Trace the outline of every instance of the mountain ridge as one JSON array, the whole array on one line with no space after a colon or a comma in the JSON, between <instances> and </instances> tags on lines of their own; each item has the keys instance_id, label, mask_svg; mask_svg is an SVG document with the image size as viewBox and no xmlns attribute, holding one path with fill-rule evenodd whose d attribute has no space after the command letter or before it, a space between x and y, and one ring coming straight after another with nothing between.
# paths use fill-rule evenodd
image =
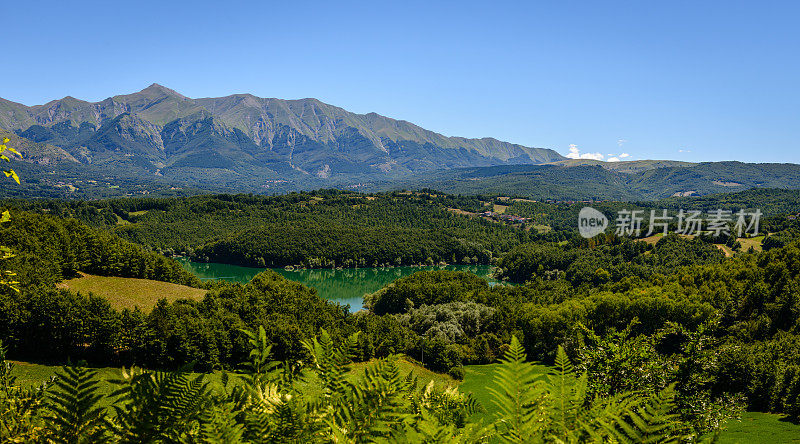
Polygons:
<instances>
[{"instance_id":1,"label":"mountain ridge","mask_svg":"<svg viewBox=\"0 0 800 444\"><path fill-rule=\"evenodd\" d=\"M651 199L680 195L698 195L760 187L800 188L800 165L729 162L694 163L668 160L646 160L611 162L567 158L549 149L528 147L488 137L475 139L439 134L404 120L397 120L375 113L357 114L313 98L297 99L261 98L248 93L192 99L157 83L136 93L117 95L93 103L69 96L31 107L0 98L0 129L24 155L27 185L14 192L19 194L71 195L76 188L85 190L85 196L111 195L120 183L131 193L182 189L276 193L323 188L359 190L383 190L426 187L460 194L496 194L560 200Z\"/></svg>"},{"instance_id":2,"label":"mountain ridge","mask_svg":"<svg viewBox=\"0 0 800 444\"><path fill-rule=\"evenodd\" d=\"M85 165L100 162L110 166L115 162L128 168L132 165L146 173L185 175L180 157L172 157L173 152L185 157L216 159L210 166L249 176L265 174L270 178L300 179L305 175L326 179L344 175L367 174L390 177L414 172L459 167L510 164L537 164L561 160L565 158L551 149L527 147L490 138L475 139L445 136L403 120L397 120L375 113L357 114L312 98L290 100L258 97L251 94L235 94L222 97L193 99L155 83L138 92L113 96L97 102L89 102L69 96L40 105L28 106L0 98L0 128L11 131L34 142L58 146Z\"/></svg>"}]
</instances>

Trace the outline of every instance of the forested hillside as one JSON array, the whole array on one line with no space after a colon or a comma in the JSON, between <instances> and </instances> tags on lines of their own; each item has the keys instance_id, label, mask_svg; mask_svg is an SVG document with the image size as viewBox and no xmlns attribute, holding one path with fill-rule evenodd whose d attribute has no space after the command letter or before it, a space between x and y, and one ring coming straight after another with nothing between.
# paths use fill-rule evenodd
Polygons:
<instances>
[{"instance_id":1,"label":"forested hillside","mask_svg":"<svg viewBox=\"0 0 800 444\"><path fill-rule=\"evenodd\" d=\"M760 210L764 216L762 222L769 225L763 227L768 231L773 231L769 223L784 224L788 216L795 215L800 211L800 193L794 190L770 189L755 189L734 193L727 193L693 197L673 197L652 201L622 202L611 201L591 202L552 202L513 198L483 197L487 201L506 206L504 213L532 219L536 225L545 225L558 232L573 232L577 230L577 215L583 207L590 206L605 214L612 222L620 210L643 210L643 227L648 226L650 210L667 210L674 216L680 209L689 210L699 210L705 214L720 209L735 212L743 209L749 211Z\"/></svg>"},{"instance_id":2,"label":"forested hillside","mask_svg":"<svg viewBox=\"0 0 800 444\"><path fill-rule=\"evenodd\" d=\"M515 333L530 357L551 363L560 344L590 373L590 389L609 396L632 387L644 378L654 392L677 382L679 412L701 430L708 430L715 421L745 405L755 409L796 413L797 384L794 379L797 352L775 355L770 350L794 347L800 315L796 305L798 243L759 254L745 254L728 260L704 242L671 236L651 245L609 237L605 242L567 245L525 244L500 260L502 274L527 283L513 287L489 287L485 281L465 273L442 271L421 272L396 282L368 298L370 312L353 314L318 297L315 292L267 271L246 285L216 284L202 301L161 302L147 316L138 311L116 311L100 298L60 291L44 285L26 285L21 293L3 291L4 342L14 357L54 359L81 358L102 365L136 364L170 369L192 361L201 369L235 366L247 356L247 339L240 330L263 326L274 355L280 359L307 360L309 352L298 344L326 329L337 342L360 330L351 358L365 360L400 352L425 359L427 367L459 376L461 364L494 362ZM593 345L622 334L630 344L601 356ZM43 226L51 221L47 234L62 229L51 218L21 214L20 225L27 218ZM122 267L107 272L135 274L135 261L121 261ZM33 244L17 246L23 250L44 248ZM736 400L736 393L744 394L746 405ZM698 404L715 407L697 412ZM132 256L131 250L122 250L122 257Z\"/></svg>"},{"instance_id":3,"label":"forested hillside","mask_svg":"<svg viewBox=\"0 0 800 444\"><path fill-rule=\"evenodd\" d=\"M455 215L448 207L477 212L484 208L481 200L425 193L398 193L371 195L332 191L321 191L270 197L243 195L200 196L184 199L130 199L95 202L35 202L15 201L10 204L25 208L78 218L94 226L103 227L121 237L167 254L185 254L197 259L262 267L293 265L313 267L437 264L441 262L462 264L489 263L492 259L536 234L477 218Z\"/></svg>"},{"instance_id":4,"label":"forested hillside","mask_svg":"<svg viewBox=\"0 0 800 444\"><path fill-rule=\"evenodd\" d=\"M73 276L79 271L102 275L150 279L196 286L198 282L194 276L184 270L173 260L147 250L141 246L122 239L108 232L89 227L74 219L63 219L40 214L12 211L10 221L0 225L0 236L15 255L5 266L16 271L22 287L51 285Z\"/></svg>"},{"instance_id":5,"label":"forested hillside","mask_svg":"<svg viewBox=\"0 0 800 444\"><path fill-rule=\"evenodd\" d=\"M366 194L328 190L269 197L248 195L212 195L183 198L136 198L90 201L37 200L6 200L4 205L60 217L71 217L166 255L181 254L203 261L222 262L252 266L359 267L380 265L453 264L490 263L519 244L535 240L564 241L576 235L578 211L588 204L604 213L612 222L621 209L644 210L642 237L647 233L649 210L668 209L673 215L680 209L708 212L718 209L737 211L742 209L763 211L762 232L786 230L787 213L795 214L800 206L800 195L790 190L754 189L745 192L697 197L671 198L653 202L626 203L622 202L560 203L489 197L444 195L433 191ZM522 223L508 223L495 214L493 218L478 216L501 207L504 215L515 215L528 219ZM715 243L734 245L736 239L718 238Z\"/></svg>"}]
</instances>

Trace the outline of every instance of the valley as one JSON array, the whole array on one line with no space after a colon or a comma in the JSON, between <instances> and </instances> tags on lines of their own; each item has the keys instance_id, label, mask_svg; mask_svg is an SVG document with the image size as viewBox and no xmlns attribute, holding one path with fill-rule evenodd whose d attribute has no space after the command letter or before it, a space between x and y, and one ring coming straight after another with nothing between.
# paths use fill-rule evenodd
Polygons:
<instances>
[{"instance_id":1,"label":"valley","mask_svg":"<svg viewBox=\"0 0 800 444\"><path fill-rule=\"evenodd\" d=\"M516 384L516 374L572 387L583 374L596 403L636 389L645 396L664 396L675 413L674 426L701 436L719 432L722 440L736 441L753 433L774 433L776 439L796 432L796 353L774 352L796 348L798 315L793 304L800 227L796 216L800 197L790 190L753 188L744 192L646 201L561 202L490 195L453 195L429 189L368 194L330 189L270 196L231 194L77 200L49 199L5 199L10 221L0 225L0 235L17 256L7 259L21 290L0 290L0 340L20 382L34 384L54 374L66 382L80 377L57 365L77 359L82 367L66 367L96 381L97 409L115 405L113 388L135 383L130 373L117 380L114 368L135 366L159 381L176 381L188 390L184 396L212 399L238 387L249 391L258 363L241 364L265 355L280 372L263 373L309 404L328 395L331 370L358 388L381 383L408 396L436 396L463 424L493 424L506 413L493 407L505 398L488 389ZM697 209L708 215L714 208L763 210L759 236L646 236L647 220L637 237L618 236L610 229L588 240L577 235L577 214L587 204L612 220L622 209ZM417 383L403 382L410 372L420 377ZM233 384L226 371L246 378ZM555 403L560 397L552 387L546 389ZM694 403L714 406L699 411Z\"/></svg>"}]
</instances>

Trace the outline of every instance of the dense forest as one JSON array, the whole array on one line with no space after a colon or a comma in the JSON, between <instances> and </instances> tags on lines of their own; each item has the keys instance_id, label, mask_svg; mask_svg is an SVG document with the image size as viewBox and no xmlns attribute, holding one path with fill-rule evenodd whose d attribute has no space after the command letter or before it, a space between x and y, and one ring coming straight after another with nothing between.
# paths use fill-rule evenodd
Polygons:
<instances>
[{"instance_id":1,"label":"dense forest","mask_svg":"<svg viewBox=\"0 0 800 444\"><path fill-rule=\"evenodd\" d=\"M63 217L73 217L164 254L184 254L199 260L255 266L354 267L385 265L407 265L440 263L487 264L495 257L515 246L532 239L531 232L511 228L482 219L461 217L445 210L450 207L473 212L484 207L479 198L462 198L429 193L399 193L371 195L333 191L321 191L272 197L245 195L200 196L181 199L124 199L94 202L78 201L10 201L10 205L31 211L43 211Z\"/></svg>"},{"instance_id":2,"label":"dense forest","mask_svg":"<svg viewBox=\"0 0 800 444\"><path fill-rule=\"evenodd\" d=\"M197 285L197 278L187 272L174 261L107 232L89 227L73 219L63 219L25 212L11 211L10 220L0 225L0 234L6 246L16 253L4 266L15 270L22 287L39 286L50 286L66 278L75 276L77 271L124 277L151 279L188 285Z\"/></svg>"},{"instance_id":3,"label":"dense forest","mask_svg":"<svg viewBox=\"0 0 800 444\"><path fill-rule=\"evenodd\" d=\"M763 222L785 223L787 214L797 214L800 209L800 193L794 190L770 189L752 189L743 192L711 195L699 197L674 197L656 201L624 202L605 201L593 202L558 202L488 197L483 199L509 206L505 213L534 219L537 224L545 225L556 231L573 232L577 229L576 222L580 209L586 206L594 207L611 219L622 209L645 211L645 222L642 226L646 228L650 210L668 210L674 215L679 209L700 211L706 213L719 209L731 211L759 209L765 217ZM766 231L778 231L782 228L766 226Z\"/></svg>"},{"instance_id":4,"label":"dense forest","mask_svg":"<svg viewBox=\"0 0 800 444\"><path fill-rule=\"evenodd\" d=\"M191 364L195 371L247 372L241 364L253 360L254 334L270 346L268 355L290 374L307 371L326 379L331 373L315 341L327 342L326 354L347 343L335 366L367 361L379 366L365 386L400 383L385 374L398 353L423 362L427 368L461 379L466 365L497 363L521 370L525 358L562 368L571 356L577 382L586 377L584 409L636 393L650 397L666 396L675 422L669 432L677 437L710 434L744 409L800 414L800 221L779 212L779 198L764 225L770 234L758 244L764 251L736 247L728 258L711 237L665 236L649 243L608 234L582 240L571 227L557 225L574 210L555 204L510 201L507 210L537 207L535 223L552 223L548 233L447 210L478 213L496 202L485 198L449 196L429 192L375 195L327 191L271 197L217 195L175 199L141 199L94 201L9 201L10 221L0 224L0 236L15 255L3 265L17 273L18 288L0 287L0 339L9 359L55 363L81 361L90 366L136 366L161 371L178 371ZM365 310L354 313L319 296L316 291L266 270L246 284L200 281L163 253L184 253L252 265L357 266L438 262L494 262L499 277L515 284L491 286L483 279L468 273L444 270L424 271L399 279L365 298ZM160 301L149 311L114 308L105 298L60 288L55 285L79 272L171 282L209 290L201 300ZM451 407L461 419L437 420L451 437L467 431L469 407ZM321 408L318 400L306 399L288 379L280 388L306 406L283 404L287 409ZM731 195L697 205L744 205L750 197ZM243 421L251 408L225 406L246 433L253 433ZM393 386L407 401L420 393L411 386ZM470 405L468 399L457 397L452 405ZM62 375L66 381L80 370L71 369Z\"/></svg>"},{"instance_id":5,"label":"dense forest","mask_svg":"<svg viewBox=\"0 0 800 444\"><path fill-rule=\"evenodd\" d=\"M228 263L260 267L281 267L289 265L313 268L350 267L444 263L452 264L489 263L521 244L534 241L562 242L575 236L577 214L586 203L556 203L492 197L446 195L435 191L382 193L370 195L332 190L322 190L278 196L228 195L207 195L179 198L133 198L90 201L76 200L6 200L1 203L7 207L64 218L73 218L165 255L186 255L196 260ZM696 198L674 198L653 202L596 202L590 204L611 219L622 209L637 209L649 214L650 209L679 209L710 211L716 209L760 209L764 215L764 232L785 231L786 213L800 207L800 199L794 191L753 189L745 192ZM497 204L503 207L506 214L528 218L528 223L512 226L476 216L481 212L492 211ZM645 216L642 235L647 232L647 220Z\"/></svg>"}]
</instances>

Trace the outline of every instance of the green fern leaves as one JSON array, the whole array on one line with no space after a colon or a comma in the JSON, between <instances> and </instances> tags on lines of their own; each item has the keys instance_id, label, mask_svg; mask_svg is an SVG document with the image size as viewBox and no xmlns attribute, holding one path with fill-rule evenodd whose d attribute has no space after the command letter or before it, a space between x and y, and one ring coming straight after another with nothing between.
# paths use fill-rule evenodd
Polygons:
<instances>
[{"instance_id":1,"label":"green fern leaves","mask_svg":"<svg viewBox=\"0 0 800 444\"><path fill-rule=\"evenodd\" d=\"M122 379L111 381L120 387L111 395L116 397L114 408L116 415L112 422L112 431L119 442L150 442L156 440L177 440L194 431L205 412L211 405L210 391L203 375L191 376L184 371L174 372L149 372L132 369L128 372L123 371Z\"/></svg>"},{"instance_id":2,"label":"green fern leaves","mask_svg":"<svg viewBox=\"0 0 800 444\"><path fill-rule=\"evenodd\" d=\"M57 375L53 383L53 388L48 394L47 407L51 412L44 417L50 441L61 443L91 443L103 441L106 435L103 425L105 410L99 407L98 403L103 397L97 393L99 383L96 372L85 368L64 366Z\"/></svg>"},{"instance_id":3,"label":"green fern leaves","mask_svg":"<svg viewBox=\"0 0 800 444\"><path fill-rule=\"evenodd\" d=\"M497 436L502 442L515 443L529 442L535 436L541 433L541 429L545 426L543 412L540 407L543 399L546 395L545 389L542 381L538 380L532 365L526 362L526 356L523 348L516 337L512 337L509 348L495 373L494 386L489 390L493 397L493 402L496 406L499 413L495 421Z\"/></svg>"},{"instance_id":4,"label":"green fern leaves","mask_svg":"<svg viewBox=\"0 0 800 444\"><path fill-rule=\"evenodd\" d=\"M0 369L0 408L4 414L1 431L3 440L47 441L61 443L117 442L124 443L177 442L235 443L245 442L428 443L550 443L605 442L657 443L680 442L686 438L685 429L675 412L673 386L655 395L633 392L605 398L589 399L586 375L578 375L562 347L557 350L554 372L543 376L537 373L517 338L513 338L495 373L491 390L497 413L488 423L471 421L473 414L481 408L471 396L460 393L455 387L420 386L415 376L402 374L396 356L372 362L359 371L350 370L358 338L355 334L339 345L325 331L304 345L313 359L313 366L288 379L280 364L272 362L263 328L256 332L245 332L253 349L241 377L222 376L223 387L212 392L204 375L193 375L184 370L176 372L124 371L119 379L110 382L118 388L104 400L95 371L79 367L64 367L43 397L41 422L31 413L8 428L9 406L36 405L35 397L15 389L7 362ZM113 402L113 414L99 405L104 402Z\"/></svg>"},{"instance_id":5,"label":"green fern leaves","mask_svg":"<svg viewBox=\"0 0 800 444\"><path fill-rule=\"evenodd\" d=\"M555 372L542 379L537 379L532 364L527 362L523 348L516 338L512 338L511 344L496 373L492 393L499 412L494 424L497 440L507 443L555 442L563 443L578 442L672 442L680 439L673 402L674 394L672 388L654 396L637 393L627 393L604 399L587 399L587 375L576 375L574 369L563 348L559 347L556 355Z\"/></svg>"}]
</instances>

